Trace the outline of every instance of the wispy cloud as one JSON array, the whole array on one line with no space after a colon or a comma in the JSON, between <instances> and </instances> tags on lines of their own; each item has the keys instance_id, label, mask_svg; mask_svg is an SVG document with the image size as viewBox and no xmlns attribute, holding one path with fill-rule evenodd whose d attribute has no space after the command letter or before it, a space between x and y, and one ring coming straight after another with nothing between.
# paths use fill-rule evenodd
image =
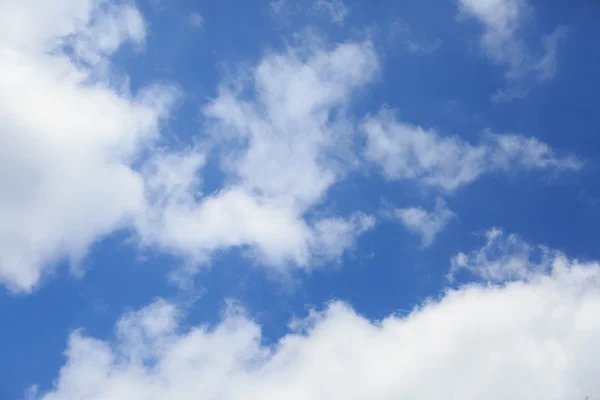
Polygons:
<instances>
[{"instance_id":1,"label":"wispy cloud","mask_svg":"<svg viewBox=\"0 0 600 400\"><path fill-rule=\"evenodd\" d=\"M449 280L453 281L455 276L463 270L467 271L478 278L495 283L510 280L527 280L552 271L553 264L563 257L559 252L551 250L544 246L533 246L515 234L506 235L500 228L492 228L485 233L486 243L480 248L474 250L467 254L461 252L452 258L451 270L447 276Z\"/></svg>"},{"instance_id":2,"label":"wispy cloud","mask_svg":"<svg viewBox=\"0 0 600 400\"><path fill-rule=\"evenodd\" d=\"M364 120L362 127L367 139L365 157L380 166L385 177L391 180L415 180L423 185L448 191L453 191L476 180L484 173L497 172L508 172L516 170L579 170L584 164L573 155L559 156L546 144L534 138L511 134L496 134L488 131L483 134L481 144L472 144L456 136L443 137L434 130L424 128L397 120L392 110L384 109L379 113Z\"/></svg>"},{"instance_id":3,"label":"wispy cloud","mask_svg":"<svg viewBox=\"0 0 600 400\"><path fill-rule=\"evenodd\" d=\"M409 24L401 20L395 20L390 27L390 35L392 40L401 44L406 51L418 55L427 55L435 53L442 45L442 40L436 37L435 39L429 40L418 36L414 33Z\"/></svg>"},{"instance_id":4,"label":"wispy cloud","mask_svg":"<svg viewBox=\"0 0 600 400\"><path fill-rule=\"evenodd\" d=\"M551 79L555 76L557 69L557 58L558 46L564 41L565 41L568 34L568 29L562 26L557 28L554 32L542 38L542 43L545 51L543 56L534 67L538 78L541 82Z\"/></svg>"},{"instance_id":5,"label":"wispy cloud","mask_svg":"<svg viewBox=\"0 0 600 400\"><path fill-rule=\"evenodd\" d=\"M341 25L349 14L349 10L343 0L272 0L269 4L272 15L280 19L285 19L291 15L302 12L314 15L326 15L333 23Z\"/></svg>"},{"instance_id":6,"label":"wispy cloud","mask_svg":"<svg viewBox=\"0 0 600 400\"><path fill-rule=\"evenodd\" d=\"M433 242L438 233L441 232L456 215L448 208L445 202L441 197L436 199L435 207L432 211L428 211L421 207L400 208L395 210L395 215L409 231L419 234L421 238L421 243L422 247L429 247Z\"/></svg>"},{"instance_id":7,"label":"wispy cloud","mask_svg":"<svg viewBox=\"0 0 600 400\"><path fill-rule=\"evenodd\" d=\"M204 24L204 19L200 13L196 12L192 12L189 17L189 22L192 28L197 29L203 26Z\"/></svg>"},{"instance_id":8,"label":"wispy cloud","mask_svg":"<svg viewBox=\"0 0 600 400\"><path fill-rule=\"evenodd\" d=\"M465 19L472 18L478 21L483 28L483 32L479 40L479 44L487 58L496 64L506 66L506 75L508 82L508 88L499 90L492 98L497 102L523 98L526 92L522 87L529 78L533 76L539 83L552 79L556 72L558 46L565 40L568 30L564 27L560 26L553 32L541 38L543 52L538 54L527 44L522 33L523 24L527 17L532 15L533 10L525 0L459 0L458 5L461 18Z\"/></svg>"},{"instance_id":9,"label":"wispy cloud","mask_svg":"<svg viewBox=\"0 0 600 400\"><path fill-rule=\"evenodd\" d=\"M331 18L332 22L339 24L343 23L349 13L349 11L344 2L344 0L315 0L314 5L315 9L327 12Z\"/></svg>"}]
</instances>

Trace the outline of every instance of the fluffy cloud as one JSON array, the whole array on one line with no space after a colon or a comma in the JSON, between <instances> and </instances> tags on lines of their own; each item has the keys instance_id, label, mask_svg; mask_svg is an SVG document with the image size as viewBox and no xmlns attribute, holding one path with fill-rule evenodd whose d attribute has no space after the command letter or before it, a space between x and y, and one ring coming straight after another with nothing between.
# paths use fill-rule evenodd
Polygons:
<instances>
[{"instance_id":1,"label":"fluffy cloud","mask_svg":"<svg viewBox=\"0 0 600 400\"><path fill-rule=\"evenodd\" d=\"M135 233L141 246L153 246L185 256L195 262L207 262L212 252L238 246L260 261L276 267L316 264L319 259L336 260L356 236L373 225L372 218L361 214L308 218L308 213L323 200L329 187L342 178L355 162L351 148L355 129L344 111L354 89L371 81L379 65L370 42L351 42L331 47L314 38L304 38L304 45L279 53L268 53L258 65L247 72L251 79L221 85L218 96L204 108L207 130L192 148L181 150L158 148L161 124L179 94L174 86L152 85L131 93L127 86L128 77L115 72L110 56L126 42L142 47L147 29L139 11L127 2L53 0L42 5L32 1L0 5L0 21L6 32L0 40L0 139L0 282L13 291L30 291L58 263L66 259L75 268L96 241L124 227ZM202 194L202 171L208 153L221 156L225 180L217 192ZM243 81L245 94L236 89Z\"/></svg>"},{"instance_id":2,"label":"fluffy cloud","mask_svg":"<svg viewBox=\"0 0 600 400\"><path fill-rule=\"evenodd\" d=\"M414 232L420 235L422 247L427 247L431 245L438 233L442 231L447 225L456 215L447 207L445 202L441 197L436 200L435 208L430 212L420 207L415 207L396 209L394 213L395 215L409 231Z\"/></svg>"},{"instance_id":3,"label":"fluffy cloud","mask_svg":"<svg viewBox=\"0 0 600 400\"><path fill-rule=\"evenodd\" d=\"M391 110L383 110L378 114L365 119L362 128L367 138L365 157L380 166L385 177L391 180L417 180L423 185L448 191L452 191L477 179L484 173L500 171L507 172L514 170L579 170L583 164L573 156L560 157L546 144L534 138L517 135L485 132L481 143L474 145L456 136L445 137L432 130L426 130L421 127L397 120Z\"/></svg>"},{"instance_id":4,"label":"fluffy cloud","mask_svg":"<svg viewBox=\"0 0 600 400\"><path fill-rule=\"evenodd\" d=\"M499 285L470 284L446 292L438 299L432 299L405 315L392 315L380 321L369 321L341 302L333 302L320 312L312 312L308 318L290 325L292 331L270 347L263 345L260 327L235 306L230 307L219 324L212 328L200 326L186 330L181 327L182 312L167 302L159 301L142 310L123 316L117 325L117 341L109 342L87 337L80 330L71 335L66 355L67 359L50 392L38 394L33 389L31 399L53 400L154 399L365 399L504 399L511 398L580 399L598 392L597 376L600 371L600 319L600 264L594 263L582 264L557 255L550 263L547 272L531 268L533 272L526 281L519 280ZM499 264L511 259L513 247L498 247L494 256Z\"/></svg>"},{"instance_id":5,"label":"fluffy cloud","mask_svg":"<svg viewBox=\"0 0 600 400\"><path fill-rule=\"evenodd\" d=\"M99 238L124 225L144 203L144 184L142 178L129 167L141 150L156 139L161 118L165 117L177 93L173 87L153 85L133 94L128 91L121 78L110 71L109 55L126 42L142 44L145 34L145 26L139 12L130 5L113 5L100 1L79 1L59 0L48 2L26 1L0 3L0 10L0 88L3 94L0 100L0 246L0 281L13 290L30 291L43 275L51 271L53 264L65 258L75 263L84 257L90 245Z\"/></svg>"},{"instance_id":6,"label":"fluffy cloud","mask_svg":"<svg viewBox=\"0 0 600 400\"><path fill-rule=\"evenodd\" d=\"M458 0L460 15L464 18L474 18L483 26L483 33L480 39L480 45L488 58L493 62L507 67L506 76L511 82L508 88L500 90L491 97L495 101L506 101L524 97L527 91L519 80L533 75L539 83L553 78L556 72L556 58L558 45L565 39L567 31L565 27L558 27L554 32L542 37L542 54L536 54L527 44L521 31L524 21L531 12L531 8L525 0Z\"/></svg>"},{"instance_id":7,"label":"fluffy cloud","mask_svg":"<svg viewBox=\"0 0 600 400\"><path fill-rule=\"evenodd\" d=\"M143 244L161 246L200 261L206 260L212 251L230 247L241 247L264 263L276 267L291 265L305 267L318 264L320 258L335 259L352 243L350 239L373 225L372 218L358 213L343 220L338 217L326 217L322 220L306 217L308 213L323 200L329 188L343 177L355 162L351 149L355 130L343 112L354 90L371 80L378 67L377 59L370 43L347 43L329 49L311 37L308 44L298 48L290 48L285 52L268 54L258 65L247 72L248 80L221 85L218 96L203 108L208 132L212 139L213 150L221 155L221 166L225 176L223 187L214 194L202 196L193 174L185 172L175 192L162 198L163 206L150 208L151 218L146 215L137 225ZM154 182L161 179L151 173L148 179ZM331 232L339 232L336 238L331 237ZM172 181L172 175L162 177Z\"/></svg>"},{"instance_id":8,"label":"fluffy cloud","mask_svg":"<svg viewBox=\"0 0 600 400\"><path fill-rule=\"evenodd\" d=\"M145 36L145 25L141 16L136 8L128 4L112 4L104 0L55 0L41 3L33 0L23 0L16 4L4 2L0 5L0 22L3 29L3 34L0 40L4 49L39 55L67 41L75 47L76 52L86 55L102 53L106 54L115 50L125 41L142 42Z\"/></svg>"}]
</instances>

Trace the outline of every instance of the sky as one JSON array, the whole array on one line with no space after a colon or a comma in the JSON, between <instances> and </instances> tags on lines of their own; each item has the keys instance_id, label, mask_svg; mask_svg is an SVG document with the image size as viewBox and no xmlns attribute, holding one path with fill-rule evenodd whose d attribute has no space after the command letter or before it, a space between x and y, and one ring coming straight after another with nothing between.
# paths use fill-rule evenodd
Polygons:
<instances>
[{"instance_id":1,"label":"sky","mask_svg":"<svg viewBox=\"0 0 600 400\"><path fill-rule=\"evenodd\" d=\"M473 399L542 398L548 400L600 398L600 189L599 36L600 4L594 0L555 1L525 0L378 1L346 0L147 0L0 0L0 375L0 400L228 399Z\"/></svg>"}]
</instances>

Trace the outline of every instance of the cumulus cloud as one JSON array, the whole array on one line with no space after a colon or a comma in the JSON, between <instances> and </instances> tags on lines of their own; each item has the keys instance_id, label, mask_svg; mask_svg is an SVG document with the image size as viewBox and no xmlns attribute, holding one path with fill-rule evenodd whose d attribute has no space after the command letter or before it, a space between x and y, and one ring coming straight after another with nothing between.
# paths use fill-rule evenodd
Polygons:
<instances>
[{"instance_id":1,"label":"cumulus cloud","mask_svg":"<svg viewBox=\"0 0 600 400\"><path fill-rule=\"evenodd\" d=\"M422 247L427 247L431 245L439 232L441 232L456 215L448 208L445 202L442 198L437 197L435 207L432 211L428 211L420 207L415 207L396 209L394 213L395 215L409 231L419 234L421 238L421 243Z\"/></svg>"},{"instance_id":2,"label":"cumulus cloud","mask_svg":"<svg viewBox=\"0 0 600 400\"><path fill-rule=\"evenodd\" d=\"M344 114L354 89L371 81L379 65L370 42L351 42L331 47L313 38L281 53L270 52L249 72L243 94L235 84L222 83L218 96L203 108L207 129L190 149L171 149L160 135L161 124L180 95L177 87L166 85L150 85L132 93L128 88L128 76L116 73L110 56L126 42L142 47L147 29L140 12L128 2L56 0L49 2L24 1L14 5L0 4L0 22L5 33L0 37L0 176L0 282L13 291L28 292L61 261L69 261L75 269L93 244L105 236L124 228L134 233L140 246L152 246L187 257L195 262L208 262L212 252L238 246L261 262L277 267L317 265L320 259L336 260L356 235L372 226L361 213L308 219L307 214L323 201L329 187L342 178L355 162L350 148L356 130ZM215 193L202 193L202 170L209 152L220 157L225 180ZM336 239L329 236L337 229L340 234Z\"/></svg>"},{"instance_id":3,"label":"cumulus cloud","mask_svg":"<svg viewBox=\"0 0 600 400\"><path fill-rule=\"evenodd\" d=\"M579 170L582 166L582 162L572 156L560 157L545 143L535 138L511 134L496 134L488 131L484 133L481 143L474 145L456 136L442 136L433 129L427 129L397 120L393 112L385 109L376 115L367 117L361 125L367 139L365 157L379 166L387 180L416 180L423 185L448 191L453 191L478 179L482 174L496 171L507 172L515 170Z\"/></svg>"},{"instance_id":4,"label":"cumulus cloud","mask_svg":"<svg viewBox=\"0 0 600 400\"><path fill-rule=\"evenodd\" d=\"M472 18L478 21L483 27L483 33L480 39L480 45L487 57L493 62L507 67L506 77L510 80L518 80L533 74L541 82L553 78L556 72L556 61L558 45L565 39L567 32L566 27L557 27L555 31L542 37L542 54L536 54L525 41L522 32L524 20L530 15L532 10L525 0L458 0L458 6L460 14L463 18ZM513 95L517 92L521 93L525 90L519 87L519 83L511 82L511 87L500 91L492 97L497 101L509 100L523 97ZM513 94L508 97L507 93Z\"/></svg>"},{"instance_id":5,"label":"cumulus cloud","mask_svg":"<svg viewBox=\"0 0 600 400\"><path fill-rule=\"evenodd\" d=\"M152 85L132 94L126 87L126 77L118 76L111 72L109 56L125 43L142 44L145 36L145 25L137 9L128 4L115 5L99 1L56 0L46 2L28 1L0 3L0 89L3 94L0 100L0 237L0 282L17 291L29 291L59 260L66 259L76 263L84 257L90 245L103 236L124 225L144 202L144 184L141 176L130 168L142 149L157 139L160 122L167 114L178 92L172 86Z\"/></svg>"},{"instance_id":6,"label":"cumulus cloud","mask_svg":"<svg viewBox=\"0 0 600 400\"><path fill-rule=\"evenodd\" d=\"M338 258L345 247L352 245L349 239L371 226L370 218L358 213L343 221L337 216L322 220L306 218L307 213L323 201L329 188L343 177L354 162L351 150L355 129L343 112L355 89L371 80L378 67L377 58L370 43L346 43L327 49L322 43L309 40L309 45L289 48L285 53L269 53L253 68L245 74L250 79L221 84L217 97L203 108L208 134L212 139L213 150L219 154L225 181L218 192L202 197L193 174L186 174L188 185L183 184L163 201L163 207L150 208L151 216L145 215L138 224L138 231L143 244L161 246L197 260L206 260L212 251L230 247L239 247L266 264L276 267L287 265L305 267L318 264L318 258ZM341 233L337 238L330 238L332 229ZM323 249L329 243L331 248Z\"/></svg>"},{"instance_id":7,"label":"cumulus cloud","mask_svg":"<svg viewBox=\"0 0 600 400\"><path fill-rule=\"evenodd\" d=\"M312 312L308 318L289 325L291 330L270 347L262 344L261 328L237 306L231 306L216 326L182 327L183 312L169 302L159 301L142 310L124 315L116 326L117 340L112 342L95 339L78 330L70 336L65 363L51 389L45 394L30 390L31 399L51 400L156 399L361 399L505 399L510 398L581 399L598 391L597 377L600 372L600 319L600 265L596 263L579 263L562 256L553 258L545 272L532 267L528 280L517 280L500 285L470 284L446 291L437 299L431 299L405 315L391 315L380 321L369 321L342 302L333 302L319 312ZM498 260L510 260L512 250L520 253L522 248L498 247Z\"/></svg>"},{"instance_id":8,"label":"cumulus cloud","mask_svg":"<svg viewBox=\"0 0 600 400\"><path fill-rule=\"evenodd\" d=\"M454 280L455 275L465 270L477 278L492 282L502 282L510 280L527 280L551 270L554 263L562 255L558 252L541 245L535 246L531 245L515 234L506 235L500 228L492 228L485 233L486 243L479 249L474 250L467 254L461 252L452 258L451 270L447 276L450 281Z\"/></svg>"},{"instance_id":9,"label":"cumulus cloud","mask_svg":"<svg viewBox=\"0 0 600 400\"><path fill-rule=\"evenodd\" d=\"M43 52L56 47L61 42L67 41L83 54L98 53L109 53L115 50L125 41L139 42L144 40L145 34L145 25L141 16L135 7L127 3L115 4L110 4L105 1L99 0L78 1L74 0L56 0L42 3L31 0L24 0L14 4L3 2L0 6L0 22L3 28L3 34L0 40L5 50L9 49L29 54Z\"/></svg>"}]
</instances>

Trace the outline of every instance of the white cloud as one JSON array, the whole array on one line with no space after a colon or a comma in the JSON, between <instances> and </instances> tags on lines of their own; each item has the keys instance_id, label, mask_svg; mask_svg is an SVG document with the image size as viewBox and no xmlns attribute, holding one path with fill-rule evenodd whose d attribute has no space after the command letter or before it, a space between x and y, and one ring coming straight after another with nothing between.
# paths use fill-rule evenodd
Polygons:
<instances>
[{"instance_id":1,"label":"white cloud","mask_svg":"<svg viewBox=\"0 0 600 400\"><path fill-rule=\"evenodd\" d=\"M333 22L339 24L343 23L349 12L343 0L315 0L314 7L318 10L323 10L327 12L330 16Z\"/></svg>"},{"instance_id":2,"label":"white cloud","mask_svg":"<svg viewBox=\"0 0 600 400\"><path fill-rule=\"evenodd\" d=\"M546 143L542 142L535 138L509 134L501 135L488 134L488 138L489 142L488 146L492 148L489 152L490 161L493 166L505 170L509 170L515 165L519 165L529 169L553 169L578 170L583 166L582 162L573 156L560 157L556 156L554 152Z\"/></svg>"},{"instance_id":3,"label":"white cloud","mask_svg":"<svg viewBox=\"0 0 600 400\"><path fill-rule=\"evenodd\" d=\"M335 259L341 256L345 250L351 247L355 241L357 236L366 231L372 229L375 225L375 217L358 212L353 214L347 219L334 217L317 221L314 228L315 232L314 246L318 252L322 254L329 259Z\"/></svg>"},{"instance_id":4,"label":"white cloud","mask_svg":"<svg viewBox=\"0 0 600 400\"><path fill-rule=\"evenodd\" d=\"M457 273L464 270L481 279L493 282L503 282L509 280L526 280L534 278L551 270L554 263L562 256L559 252L553 251L544 246L533 246L529 244L515 234L505 235L503 231L497 228L493 228L485 233L486 241L484 246L467 254L461 252L452 258L452 266L447 278L452 281Z\"/></svg>"},{"instance_id":5,"label":"white cloud","mask_svg":"<svg viewBox=\"0 0 600 400\"><path fill-rule=\"evenodd\" d=\"M31 398L46 400L161 399L327 399L477 399L540 398L552 400L580 399L598 392L597 376L600 372L600 266L597 262L583 264L557 256L547 272L537 271L527 280L495 285L471 284L447 291L438 299L431 299L407 315L392 315L379 322L369 321L341 302L332 302L321 312L312 312L306 320L290 324L291 331L270 348L262 344L261 328L235 306L231 306L215 328L200 326L186 330L181 327L182 311L161 300L140 311L125 315L117 325L117 341L109 342L87 337L79 330L70 336L65 363L50 391ZM511 260L510 252L497 258ZM500 252L513 250L501 247Z\"/></svg>"},{"instance_id":6,"label":"white cloud","mask_svg":"<svg viewBox=\"0 0 600 400\"><path fill-rule=\"evenodd\" d=\"M483 26L484 32L480 40L481 45L488 56L494 61L503 64L508 64L512 68L518 69L525 60L527 50L522 41L517 35L523 15L527 8L525 0L458 0L459 10L463 17L469 17L474 18Z\"/></svg>"},{"instance_id":7,"label":"white cloud","mask_svg":"<svg viewBox=\"0 0 600 400\"><path fill-rule=\"evenodd\" d=\"M437 198L434 210L430 212L420 207L403 208L395 210L395 215L409 231L419 234L421 238L421 243L423 247L427 247L431 245L439 232L441 232L456 215L447 207L445 201L441 198Z\"/></svg>"},{"instance_id":8,"label":"white cloud","mask_svg":"<svg viewBox=\"0 0 600 400\"><path fill-rule=\"evenodd\" d=\"M474 145L456 136L443 137L433 130L427 130L418 126L398 121L390 110L382 110L378 115L365 118L362 128L367 137L365 157L380 166L386 178L392 180L416 180L424 185L448 191L452 191L477 179L484 173L499 171L508 172L521 169L532 170L579 170L583 164L573 156L560 157L546 144L534 138L525 137L520 135L485 133L481 143Z\"/></svg>"},{"instance_id":9,"label":"white cloud","mask_svg":"<svg viewBox=\"0 0 600 400\"><path fill-rule=\"evenodd\" d=\"M361 214L346 216L323 216L324 220L306 219L306 213L323 201L329 187L342 178L353 163L350 148L355 129L343 113L354 89L370 81L379 66L371 43L347 43L331 48L316 40L306 40L305 46L269 54L249 73L253 78L246 89L255 94L252 100L223 83L218 96L205 107L208 130L196 147L182 152L157 148L161 124L179 93L173 86L153 85L132 93L128 90L128 77L115 74L110 57L124 43L143 44L147 28L138 10L128 3L116 4L100 1L55 0L48 2L23 1L13 5L0 4L0 22L7 33L0 38L0 184L0 282L13 291L28 292L63 259L76 269L94 243L121 228L133 229L142 246L157 246L200 262L210 261L211 252L239 246L263 262L276 266L317 264L317 259L339 257L344 248L352 245L350 238L367 229L358 221ZM208 151L223 155L223 171L227 177L219 191L209 195L202 193L201 171ZM327 236L327 221L348 229L334 241Z\"/></svg>"},{"instance_id":10,"label":"white cloud","mask_svg":"<svg viewBox=\"0 0 600 400\"><path fill-rule=\"evenodd\" d=\"M552 34L542 37L543 54L538 55L528 46L521 31L523 27L523 22L531 13L531 8L525 0L458 0L459 13L463 17L475 18L483 27L483 33L480 39L480 44L487 57L493 62L507 67L506 77L513 81L521 79L531 74L535 75L539 81L545 81L551 79L556 74L556 66L557 46L566 36L567 30L563 27L558 27ZM506 101L523 96L506 96L501 93L507 91L514 94L518 91L522 93L522 89L511 87L516 83L512 82L509 88L494 95L494 101Z\"/></svg>"},{"instance_id":11,"label":"white cloud","mask_svg":"<svg viewBox=\"0 0 600 400\"><path fill-rule=\"evenodd\" d=\"M29 291L59 260L68 259L75 264L84 257L90 245L103 236L124 225L144 203L144 181L130 166L144 147L156 139L161 118L165 117L177 91L173 87L153 85L132 95L121 82L127 79L110 72L110 54L126 42L144 43L145 26L139 12L129 4L117 6L98 1L41 1L0 2L0 23L3 33L0 38L0 149L0 282L15 291ZM70 48L70 57L65 50Z\"/></svg>"},{"instance_id":12,"label":"white cloud","mask_svg":"<svg viewBox=\"0 0 600 400\"><path fill-rule=\"evenodd\" d=\"M354 89L370 81L377 68L377 59L370 43L347 43L328 50L322 43L310 41L306 48L289 48L286 52L269 54L247 74L250 78L240 90L239 81L221 85L218 96L203 109L206 119L207 132L213 139L213 150L220 152L222 169L226 176L224 184L219 191L209 196L202 196L192 174L180 181L189 181L188 187L167 196L161 207L155 207L137 223L142 244L162 246L197 261L208 261L211 252L231 247L240 247L262 262L274 267L289 265L304 267L316 265L319 258L337 258L357 234L365 230L367 224L355 222L368 217L350 216L347 220L326 216L324 220L307 219L305 214L323 201L330 186L342 179L354 162L350 149L355 129L343 113ZM332 229L340 233L335 239L329 234Z\"/></svg>"},{"instance_id":13,"label":"white cloud","mask_svg":"<svg viewBox=\"0 0 600 400\"><path fill-rule=\"evenodd\" d=\"M73 35L75 40L84 40L88 45L109 50L119 46L122 41L127 40L139 41L144 39L145 29L141 18L137 10L128 4L113 6L103 1L97 0L78 1L74 0L55 0L41 3L33 0L24 0L16 3L3 2L0 6L0 22L3 27L3 33L0 43L5 47L30 53L40 52L56 46L58 41ZM95 35L97 40L92 43L88 40L91 34Z\"/></svg>"}]
</instances>

